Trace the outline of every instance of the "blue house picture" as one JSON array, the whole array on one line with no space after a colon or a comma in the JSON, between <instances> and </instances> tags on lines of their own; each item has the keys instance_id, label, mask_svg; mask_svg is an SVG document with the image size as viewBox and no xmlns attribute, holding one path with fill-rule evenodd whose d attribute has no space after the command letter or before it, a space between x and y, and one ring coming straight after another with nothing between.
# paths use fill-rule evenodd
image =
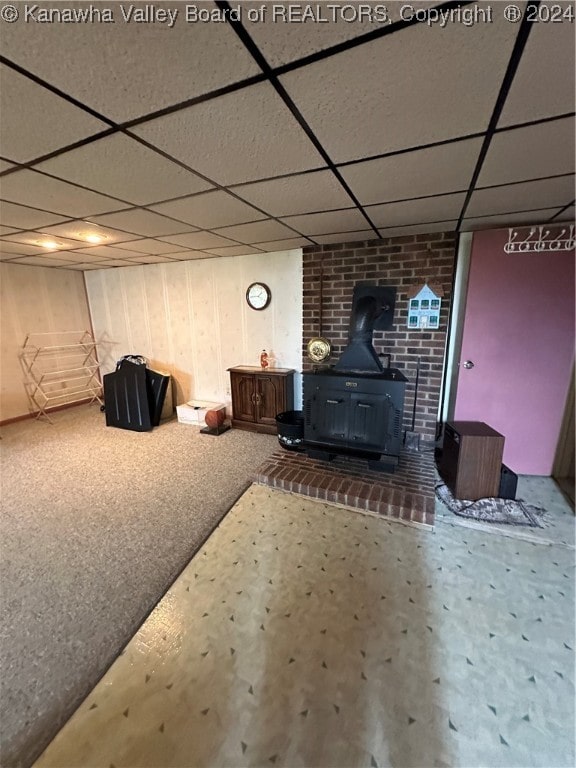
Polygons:
<instances>
[{"instance_id":1,"label":"blue house picture","mask_svg":"<svg viewBox=\"0 0 576 768\"><path fill-rule=\"evenodd\" d=\"M438 284L430 284L427 283L423 286L417 285L410 289L408 293L408 312L407 327L413 329L438 329L440 317L441 299L444 293L442 287Z\"/></svg>"}]
</instances>

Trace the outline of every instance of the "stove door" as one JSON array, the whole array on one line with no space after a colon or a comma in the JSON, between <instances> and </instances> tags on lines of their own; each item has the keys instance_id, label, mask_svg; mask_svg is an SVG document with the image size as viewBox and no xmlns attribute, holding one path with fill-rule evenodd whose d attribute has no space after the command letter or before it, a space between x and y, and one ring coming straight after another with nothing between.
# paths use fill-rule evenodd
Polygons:
<instances>
[{"instance_id":1,"label":"stove door","mask_svg":"<svg viewBox=\"0 0 576 768\"><path fill-rule=\"evenodd\" d=\"M345 445L348 441L348 412L350 401L350 395L337 390L325 389L316 393L313 402L312 431L311 438L315 441L337 445Z\"/></svg>"},{"instance_id":2,"label":"stove door","mask_svg":"<svg viewBox=\"0 0 576 768\"><path fill-rule=\"evenodd\" d=\"M350 406L350 421L349 436L350 446L367 451L384 451L389 430L390 414L390 404L388 398L381 395L359 394L352 394Z\"/></svg>"}]
</instances>

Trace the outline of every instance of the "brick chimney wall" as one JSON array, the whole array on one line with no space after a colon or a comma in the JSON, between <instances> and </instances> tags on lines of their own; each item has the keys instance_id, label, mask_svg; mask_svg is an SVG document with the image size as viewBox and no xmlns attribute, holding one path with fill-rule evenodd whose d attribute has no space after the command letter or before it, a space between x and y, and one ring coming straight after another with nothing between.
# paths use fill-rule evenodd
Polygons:
<instances>
[{"instance_id":1,"label":"brick chimney wall","mask_svg":"<svg viewBox=\"0 0 576 768\"><path fill-rule=\"evenodd\" d=\"M311 370L313 366L306 354L306 346L311 337L322 335L330 341L333 353L327 363L334 364L347 344L354 284L361 282L397 288L394 323L389 331L374 331L373 341L376 352L391 355L391 366L400 369L408 379L406 394L403 429L411 429L417 359L421 357L415 425L423 440L434 440L436 431L455 256L456 238L453 232L406 236L341 244L309 246L303 249L303 371ZM415 284L423 285L426 280L430 283L440 283L444 290L441 307L439 329L413 330L407 329L408 290ZM319 309L322 293L322 315Z\"/></svg>"}]
</instances>

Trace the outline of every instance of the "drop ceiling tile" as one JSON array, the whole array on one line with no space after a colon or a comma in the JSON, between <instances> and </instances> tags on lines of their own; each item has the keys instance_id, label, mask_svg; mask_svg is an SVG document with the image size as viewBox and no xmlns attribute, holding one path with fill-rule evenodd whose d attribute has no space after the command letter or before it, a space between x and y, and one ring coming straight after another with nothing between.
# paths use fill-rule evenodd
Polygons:
<instances>
[{"instance_id":1,"label":"drop ceiling tile","mask_svg":"<svg viewBox=\"0 0 576 768\"><path fill-rule=\"evenodd\" d=\"M171 253L166 255L171 261L176 262L193 258L203 258L212 256L213 254L206 250L192 249L185 249L187 250L176 253Z\"/></svg>"},{"instance_id":2,"label":"drop ceiling tile","mask_svg":"<svg viewBox=\"0 0 576 768\"><path fill-rule=\"evenodd\" d=\"M150 211L138 208L95 217L91 219L96 225L113 227L145 237L153 237L180 233L184 230L188 231L193 228L187 225Z\"/></svg>"},{"instance_id":3,"label":"drop ceiling tile","mask_svg":"<svg viewBox=\"0 0 576 768\"><path fill-rule=\"evenodd\" d=\"M284 218L282 220L287 224L302 233L303 235L314 236L321 234L329 234L333 232L350 231L366 229L369 223L357 208L350 208L341 210L329 212L315 213Z\"/></svg>"},{"instance_id":4,"label":"drop ceiling tile","mask_svg":"<svg viewBox=\"0 0 576 768\"><path fill-rule=\"evenodd\" d=\"M446 221L427 224L416 224L404 227L390 227L386 229L380 229L380 235L382 238L391 237L401 237L405 235L412 235L425 234L429 232L454 232L458 221L455 219L451 221ZM343 232L339 234L325 235L320 235L314 238L319 245L328 245L332 243L345 243L375 240L376 238L373 231L368 229L357 232Z\"/></svg>"},{"instance_id":5,"label":"drop ceiling tile","mask_svg":"<svg viewBox=\"0 0 576 768\"><path fill-rule=\"evenodd\" d=\"M563 221L575 223L575 207L576 206L572 205L558 215L555 221Z\"/></svg>"},{"instance_id":6,"label":"drop ceiling tile","mask_svg":"<svg viewBox=\"0 0 576 768\"><path fill-rule=\"evenodd\" d=\"M87 253L83 253L68 251L58 251L58 258L68 263L84 263L88 261L92 261L99 262L105 260Z\"/></svg>"},{"instance_id":7,"label":"drop ceiling tile","mask_svg":"<svg viewBox=\"0 0 576 768\"><path fill-rule=\"evenodd\" d=\"M574 118L565 119L508 131L498 132L493 136L477 183L479 187L533 179L555 175L574 172Z\"/></svg>"},{"instance_id":8,"label":"drop ceiling tile","mask_svg":"<svg viewBox=\"0 0 576 768\"><path fill-rule=\"evenodd\" d=\"M3 201L0 201L0 217L3 223L18 229L37 229L64 221L65 217L44 211ZM5 190L3 180L0 185L3 195Z\"/></svg>"},{"instance_id":9,"label":"drop ceiling tile","mask_svg":"<svg viewBox=\"0 0 576 768\"><path fill-rule=\"evenodd\" d=\"M0 225L0 236L4 236L6 235L15 233L19 231L18 229L10 227L8 227Z\"/></svg>"},{"instance_id":10,"label":"drop ceiling tile","mask_svg":"<svg viewBox=\"0 0 576 768\"><path fill-rule=\"evenodd\" d=\"M4 239L0 241L0 254L15 256L24 255L30 255L28 256L36 255L41 256L46 254L48 252L43 248L38 246L11 241Z\"/></svg>"},{"instance_id":11,"label":"drop ceiling tile","mask_svg":"<svg viewBox=\"0 0 576 768\"><path fill-rule=\"evenodd\" d=\"M213 254L197 250L188 250L174 255L170 258L174 261L182 261L202 259L210 258L214 258Z\"/></svg>"},{"instance_id":12,"label":"drop ceiling tile","mask_svg":"<svg viewBox=\"0 0 576 768\"><path fill-rule=\"evenodd\" d=\"M401 227L381 228L380 231L382 238L394 237L415 234L421 234L441 232L453 233L457 225L457 220L449 220L440 222L412 225Z\"/></svg>"},{"instance_id":13,"label":"drop ceiling tile","mask_svg":"<svg viewBox=\"0 0 576 768\"><path fill-rule=\"evenodd\" d=\"M461 224L461 231L465 232L486 229L494 229L523 224L531 224L536 225L545 224L553 215L557 210L556 208L502 214L493 216L477 217L473 217L464 219Z\"/></svg>"},{"instance_id":14,"label":"drop ceiling tile","mask_svg":"<svg viewBox=\"0 0 576 768\"><path fill-rule=\"evenodd\" d=\"M69 263L62 267L60 267L68 270L83 271L87 271L90 269L97 269L98 267L91 265L87 265L79 263L80 264L73 263Z\"/></svg>"},{"instance_id":15,"label":"drop ceiling tile","mask_svg":"<svg viewBox=\"0 0 576 768\"><path fill-rule=\"evenodd\" d=\"M170 262L173 260L165 256L159 255L146 255L142 254L130 260L131 263L136 264L150 264L157 263Z\"/></svg>"},{"instance_id":16,"label":"drop ceiling tile","mask_svg":"<svg viewBox=\"0 0 576 768\"><path fill-rule=\"evenodd\" d=\"M271 85L262 83L148 122L133 129L133 132L223 186L315 168L325 164L322 158Z\"/></svg>"},{"instance_id":17,"label":"drop ceiling tile","mask_svg":"<svg viewBox=\"0 0 576 768\"><path fill-rule=\"evenodd\" d=\"M350 242L371 240L376 239L375 231L371 230L360 230L349 232L336 233L314 236L314 240L319 244L326 244Z\"/></svg>"},{"instance_id":18,"label":"drop ceiling tile","mask_svg":"<svg viewBox=\"0 0 576 768\"><path fill-rule=\"evenodd\" d=\"M15 263L31 266L53 267L62 266L67 267L68 263L62 260L51 257L37 257L31 256L27 257L19 258Z\"/></svg>"},{"instance_id":19,"label":"drop ceiling tile","mask_svg":"<svg viewBox=\"0 0 576 768\"><path fill-rule=\"evenodd\" d=\"M61 237L66 237L75 241L75 247L89 246L90 242L86 240L87 236L92 235L101 237L103 241L102 244L107 244L111 245L116 242L121 242L135 239L134 234L128 233L110 228L98 226L90 222L83 220L74 220L74 221L42 228L42 232Z\"/></svg>"},{"instance_id":20,"label":"drop ceiling tile","mask_svg":"<svg viewBox=\"0 0 576 768\"><path fill-rule=\"evenodd\" d=\"M84 218L88 216L111 211L119 208L119 202L103 195L98 194L36 172L32 170L21 170L2 178L1 190L3 198L9 201L37 208L44 208L49 205L51 210L72 218Z\"/></svg>"},{"instance_id":21,"label":"drop ceiling tile","mask_svg":"<svg viewBox=\"0 0 576 768\"><path fill-rule=\"evenodd\" d=\"M133 15L127 22L124 15L137 8L136 14L165 4L110 3L106 6L96 2L90 6L92 16L87 23L19 23L11 25L10 34L3 34L3 47L5 56L101 113L116 121L122 122L200 95L259 73L259 69L228 23L187 22L185 5L177 2L167 8L167 13L179 12L173 24L148 17L136 22ZM99 22L97 15L103 11L112 15L114 23ZM189 6L214 10L216 5L199 1Z\"/></svg>"},{"instance_id":22,"label":"drop ceiling tile","mask_svg":"<svg viewBox=\"0 0 576 768\"><path fill-rule=\"evenodd\" d=\"M105 261L99 262L99 267L102 268L120 267L129 266L137 266L132 262L121 260L111 260L109 261Z\"/></svg>"},{"instance_id":23,"label":"drop ceiling tile","mask_svg":"<svg viewBox=\"0 0 576 768\"><path fill-rule=\"evenodd\" d=\"M250 205L241 201L224 191L218 190L196 195L153 206L153 210L193 224L202 229L208 229L258 220L265 218L264 214L258 211Z\"/></svg>"},{"instance_id":24,"label":"drop ceiling tile","mask_svg":"<svg viewBox=\"0 0 576 768\"><path fill-rule=\"evenodd\" d=\"M39 164L37 168L58 177L138 205L153 203L206 189L211 186L198 176L167 159L135 140L122 134L115 134L61 155Z\"/></svg>"},{"instance_id":25,"label":"drop ceiling tile","mask_svg":"<svg viewBox=\"0 0 576 768\"><path fill-rule=\"evenodd\" d=\"M107 129L108 125L7 66L0 65L0 141L3 153L18 162L27 162Z\"/></svg>"},{"instance_id":26,"label":"drop ceiling tile","mask_svg":"<svg viewBox=\"0 0 576 768\"><path fill-rule=\"evenodd\" d=\"M70 240L63 237L55 236L49 234L44 231L42 232L20 232L13 235L5 236L4 241L33 246L40 246L43 252L54 252L60 250L75 250L80 244L78 240Z\"/></svg>"},{"instance_id":27,"label":"drop ceiling tile","mask_svg":"<svg viewBox=\"0 0 576 768\"><path fill-rule=\"evenodd\" d=\"M83 259L77 258L74 259L74 263L85 263L97 265L101 263L106 262L113 259L108 259L96 257L94 255L86 253ZM68 252L67 254L61 258L68 260ZM74 254L78 257L82 254ZM72 259L69 260L72 261Z\"/></svg>"},{"instance_id":28,"label":"drop ceiling tile","mask_svg":"<svg viewBox=\"0 0 576 768\"><path fill-rule=\"evenodd\" d=\"M124 249L134 252L139 252L151 255L161 255L178 252L185 249L185 248L178 244L174 244L150 238L123 243Z\"/></svg>"},{"instance_id":29,"label":"drop ceiling tile","mask_svg":"<svg viewBox=\"0 0 576 768\"><path fill-rule=\"evenodd\" d=\"M504 126L574 111L575 71L575 50L574 23L531 23L530 34L504 106L498 126ZM574 4L566 4L571 6L574 13Z\"/></svg>"},{"instance_id":30,"label":"drop ceiling tile","mask_svg":"<svg viewBox=\"0 0 576 768\"><path fill-rule=\"evenodd\" d=\"M469 26L459 23L448 24L444 27L421 24L281 76L280 80L310 126L333 160L338 163L486 130L499 92L517 33L516 27L495 14L494 22Z\"/></svg>"},{"instance_id":31,"label":"drop ceiling tile","mask_svg":"<svg viewBox=\"0 0 576 768\"><path fill-rule=\"evenodd\" d=\"M237 245L238 244L228 238L217 235L210 232L194 232L186 234L178 235L163 238L163 241L195 250L201 250L207 248Z\"/></svg>"},{"instance_id":32,"label":"drop ceiling tile","mask_svg":"<svg viewBox=\"0 0 576 768\"><path fill-rule=\"evenodd\" d=\"M242 197L267 211L270 215L278 217L322 211L347 207L353 202L339 181L331 171L323 170L277 179L239 186L233 190Z\"/></svg>"},{"instance_id":33,"label":"drop ceiling tile","mask_svg":"<svg viewBox=\"0 0 576 768\"><path fill-rule=\"evenodd\" d=\"M256 243L274 239L287 238L294 235L293 230L274 220L270 219L264 221L221 228L217 230L218 234L224 236L246 243Z\"/></svg>"},{"instance_id":34,"label":"drop ceiling tile","mask_svg":"<svg viewBox=\"0 0 576 768\"><path fill-rule=\"evenodd\" d=\"M476 164L482 143L482 139L472 139L369 161L341 167L340 171L361 203L365 205L459 191L468 189Z\"/></svg>"},{"instance_id":35,"label":"drop ceiling tile","mask_svg":"<svg viewBox=\"0 0 576 768\"><path fill-rule=\"evenodd\" d=\"M127 250L123 248L119 248L112 246L94 246L84 249L76 249L76 252L85 254L85 258L115 259L130 258L135 256L136 254L134 250Z\"/></svg>"},{"instance_id":36,"label":"drop ceiling tile","mask_svg":"<svg viewBox=\"0 0 576 768\"><path fill-rule=\"evenodd\" d=\"M557 207L565 206L574 196L574 175L569 176L477 190L473 193L466 211L466 218L519 211Z\"/></svg>"},{"instance_id":37,"label":"drop ceiling tile","mask_svg":"<svg viewBox=\"0 0 576 768\"><path fill-rule=\"evenodd\" d=\"M250 34L270 64L275 67L288 63L368 33L401 20L401 3L361 2L362 10L354 7L355 3L311 4L285 2L269 4L262 21L251 23L248 14L250 8L260 9L263 3L242 1L242 18ZM435 2L412 2L409 7L416 9L434 6Z\"/></svg>"},{"instance_id":38,"label":"drop ceiling tile","mask_svg":"<svg viewBox=\"0 0 576 768\"><path fill-rule=\"evenodd\" d=\"M426 198L410 201L369 206L365 209L370 218L379 229L408 225L414 225L457 219L460 214L466 194L460 193L430 198Z\"/></svg>"},{"instance_id":39,"label":"drop ceiling tile","mask_svg":"<svg viewBox=\"0 0 576 768\"><path fill-rule=\"evenodd\" d=\"M217 256L235 256L248 255L262 252L260 249L252 245L240 245L214 249L208 249L208 253Z\"/></svg>"},{"instance_id":40,"label":"drop ceiling tile","mask_svg":"<svg viewBox=\"0 0 576 768\"><path fill-rule=\"evenodd\" d=\"M271 252L279 252L304 247L311 245L310 241L305 238L291 238L287 239L258 243L258 248L264 251Z\"/></svg>"}]
</instances>

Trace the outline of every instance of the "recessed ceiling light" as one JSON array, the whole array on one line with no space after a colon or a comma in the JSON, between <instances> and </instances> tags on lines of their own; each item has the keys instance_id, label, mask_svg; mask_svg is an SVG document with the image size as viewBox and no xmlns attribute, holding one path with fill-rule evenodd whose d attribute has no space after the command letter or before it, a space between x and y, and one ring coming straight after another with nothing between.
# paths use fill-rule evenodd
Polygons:
<instances>
[{"instance_id":1,"label":"recessed ceiling light","mask_svg":"<svg viewBox=\"0 0 576 768\"><path fill-rule=\"evenodd\" d=\"M101 235L94 233L85 233L81 236L88 242L96 244L102 242L107 239L106 236Z\"/></svg>"},{"instance_id":2,"label":"recessed ceiling light","mask_svg":"<svg viewBox=\"0 0 576 768\"><path fill-rule=\"evenodd\" d=\"M55 241L49 240L39 240L35 242L40 246L48 250L57 250L60 246L60 244Z\"/></svg>"},{"instance_id":3,"label":"recessed ceiling light","mask_svg":"<svg viewBox=\"0 0 576 768\"><path fill-rule=\"evenodd\" d=\"M98 244L103 242L109 238L105 235L96 231L86 231L78 233L78 236L83 240L89 243Z\"/></svg>"}]
</instances>

